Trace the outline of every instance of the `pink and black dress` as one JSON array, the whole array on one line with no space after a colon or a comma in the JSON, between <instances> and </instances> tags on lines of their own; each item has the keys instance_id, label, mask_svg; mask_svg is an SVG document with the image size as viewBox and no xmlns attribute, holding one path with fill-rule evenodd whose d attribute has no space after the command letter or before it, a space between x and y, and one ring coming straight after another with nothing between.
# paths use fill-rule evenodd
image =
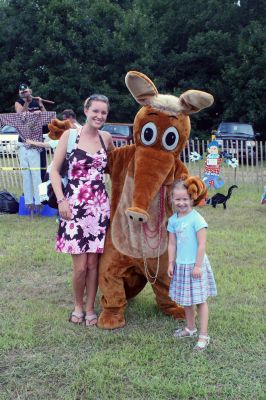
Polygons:
<instances>
[{"instance_id":1,"label":"pink and black dress","mask_svg":"<svg viewBox=\"0 0 266 400\"><path fill-rule=\"evenodd\" d=\"M110 207L108 195L105 187L104 178L105 169L107 164L107 154L102 137L99 135L102 146L100 150L93 154L88 153L83 150L78 148L78 144L80 135L78 133L75 146L70 155L69 159L68 182L64 194L68 201L72 214L71 220L60 219L58 234L56 240L56 251L71 254L96 253L103 253L106 232L110 219Z\"/></svg>"}]
</instances>

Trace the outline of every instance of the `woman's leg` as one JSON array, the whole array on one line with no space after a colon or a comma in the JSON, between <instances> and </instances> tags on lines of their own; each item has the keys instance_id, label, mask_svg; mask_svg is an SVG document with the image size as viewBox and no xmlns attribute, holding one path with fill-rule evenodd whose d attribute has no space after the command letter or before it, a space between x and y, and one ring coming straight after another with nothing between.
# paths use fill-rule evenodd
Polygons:
<instances>
[{"instance_id":1,"label":"woman's leg","mask_svg":"<svg viewBox=\"0 0 266 400\"><path fill-rule=\"evenodd\" d=\"M197 305L200 319L200 335L208 336L208 304L206 301L205 303L199 304Z\"/></svg>"},{"instance_id":2,"label":"woman's leg","mask_svg":"<svg viewBox=\"0 0 266 400\"><path fill-rule=\"evenodd\" d=\"M86 284L87 262L87 254L81 254L77 255L72 255L73 263L73 267L72 282L74 294L74 311L77 313L82 313L83 309L84 293ZM71 318L72 322L77 323L81 322L81 317L72 316Z\"/></svg>"},{"instance_id":3,"label":"woman's leg","mask_svg":"<svg viewBox=\"0 0 266 400\"><path fill-rule=\"evenodd\" d=\"M98 254L92 253L88 253L87 256L87 263L86 284L87 301L86 306L86 315L90 315L94 314L94 306L98 285Z\"/></svg>"}]
</instances>

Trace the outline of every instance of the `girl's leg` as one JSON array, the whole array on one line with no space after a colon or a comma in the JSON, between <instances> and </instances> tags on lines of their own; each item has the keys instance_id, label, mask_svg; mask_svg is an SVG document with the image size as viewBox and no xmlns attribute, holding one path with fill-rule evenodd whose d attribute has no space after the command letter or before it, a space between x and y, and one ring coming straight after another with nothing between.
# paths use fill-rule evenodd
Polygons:
<instances>
[{"instance_id":1,"label":"girl's leg","mask_svg":"<svg viewBox=\"0 0 266 400\"><path fill-rule=\"evenodd\" d=\"M183 329L177 329L174 334L175 337L178 337L195 336L197 329L196 331L195 322L195 316L194 307L193 305L191 306L186 306L184 307L185 311L186 323L186 327Z\"/></svg>"},{"instance_id":2,"label":"girl's leg","mask_svg":"<svg viewBox=\"0 0 266 400\"><path fill-rule=\"evenodd\" d=\"M205 350L209 343L210 339L208 335L208 306L207 302L201 304L200 305L199 303L198 308L200 319L200 332L197 344L194 348L195 350L200 351Z\"/></svg>"},{"instance_id":3,"label":"girl's leg","mask_svg":"<svg viewBox=\"0 0 266 400\"><path fill-rule=\"evenodd\" d=\"M87 301L86 306L86 315L91 317L94 313L94 307L95 299L98 287L98 254L92 253L88 253L87 256L87 263L86 284ZM93 323L97 319L96 316L94 320L86 320L88 321L88 325Z\"/></svg>"},{"instance_id":4,"label":"girl's leg","mask_svg":"<svg viewBox=\"0 0 266 400\"><path fill-rule=\"evenodd\" d=\"M195 314L194 307L192 306L185 306L185 314L186 318L187 326L188 329L193 331L194 329L195 331Z\"/></svg>"},{"instance_id":5,"label":"girl's leg","mask_svg":"<svg viewBox=\"0 0 266 400\"><path fill-rule=\"evenodd\" d=\"M77 313L82 313L83 311L84 292L86 283L87 263L87 254L81 254L77 255L72 255L73 263L73 267L72 282L74 294L74 311ZM72 322L77 323L81 322L82 318L77 317L73 315L71 318Z\"/></svg>"},{"instance_id":6,"label":"girl's leg","mask_svg":"<svg viewBox=\"0 0 266 400\"><path fill-rule=\"evenodd\" d=\"M199 304L197 305L200 319L200 335L208 336L208 304L206 301L205 303Z\"/></svg>"}]
</instances>

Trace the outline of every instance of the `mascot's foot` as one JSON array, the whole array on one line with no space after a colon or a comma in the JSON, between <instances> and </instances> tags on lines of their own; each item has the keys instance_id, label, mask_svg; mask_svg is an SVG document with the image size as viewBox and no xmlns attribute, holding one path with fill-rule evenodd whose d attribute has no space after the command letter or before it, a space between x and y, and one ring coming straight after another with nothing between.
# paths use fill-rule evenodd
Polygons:
<instances>
[{"instance_id":1,"label":"mascot's foot","mask_svg":"<svg viewBox=\"0 0 266 400\"><path fill-rule=\"evenodd\" d=\"M183 307L178 306L175 310L173 314L174 318L180 320L184 320L186 319L185 315L185 311Z\"/></svg>"},{"instance_id":2,"label":"mascot's foot","mask_svg":"<svg viewBox=\"0 0 266 400\"><path fill-rule=\"evenodd\" d=\"M185 311L183 307L179 306L173 306L175 307L171 307L165 308L161 307L161 310L167 315L171 315L174 319L181 320L185 320Z\"/></svg>"},{"instance_id":3,"label":"mascot's foot","mask_svg":"<svg viewBox=\"0 0 266 400\"><path fill-rule=\"evenodd\" d=\"M122 313L116 312L116 313L104 310L100 315L98 319L97 326L98 328L105 329L114 329L121 328L125 326L125 322L124 313Z\"/></svg>"}]
</instances>

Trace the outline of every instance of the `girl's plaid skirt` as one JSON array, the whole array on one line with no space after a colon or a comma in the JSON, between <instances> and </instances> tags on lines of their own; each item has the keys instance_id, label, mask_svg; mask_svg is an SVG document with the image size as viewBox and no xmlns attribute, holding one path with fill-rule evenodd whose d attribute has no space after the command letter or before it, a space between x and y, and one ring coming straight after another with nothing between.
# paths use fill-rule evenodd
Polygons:
<instances>
[{"instance_id":1,"label":"girl's plaid skirt","mask_svg":"<svg viewBox=\"0 0 266 400\"><path fill-rule=\"evenodd\" d=\"M192 272L195 264L177 264L174 270L174 274L171 281L169 289L169 294L170 298L178 304L185 306L190 306L196 304L200 304L205 302L209 296L216 296L217 292L216 285L212 269L207 256L205 255L201 269L202 273L201 278L192 278Z\"/></svg>"}]
</instances>

